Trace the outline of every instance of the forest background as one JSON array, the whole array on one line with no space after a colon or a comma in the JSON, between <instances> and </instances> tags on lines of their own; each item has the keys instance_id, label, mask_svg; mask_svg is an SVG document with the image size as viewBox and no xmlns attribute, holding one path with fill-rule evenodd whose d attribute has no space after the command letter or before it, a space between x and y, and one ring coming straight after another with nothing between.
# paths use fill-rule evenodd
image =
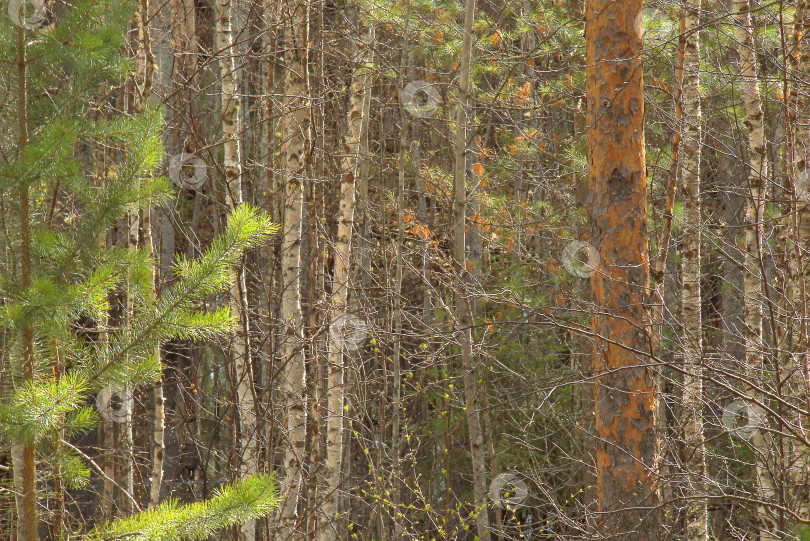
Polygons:
<instances>
[{"instance_id":1,"label":"forest background","mask_svg":"<svg viewBox=\"0 0 810 541\"><path fill-rule=\"evenodd\" d=\"M5 539L473 540L562 539L804 539L810 522L810 373L808 311L810 216L807 157L810 140L810 10L809 2L586 0L456 1L390 0L9 0L0 31L0 538Z\"/></svg>"}]
</instances>

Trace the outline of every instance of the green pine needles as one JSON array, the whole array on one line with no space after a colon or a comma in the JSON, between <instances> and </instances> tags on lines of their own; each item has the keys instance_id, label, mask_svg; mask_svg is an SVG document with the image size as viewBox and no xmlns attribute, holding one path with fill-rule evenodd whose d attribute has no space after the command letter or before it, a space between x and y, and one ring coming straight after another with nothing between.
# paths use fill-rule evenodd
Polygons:
<instances>
[{"instance_id":1,"label":"green pine needles","mask_svg":"<svg viewBox=\"0 0 810 541\"><path fill-rule=\"evenodd\" d=\"M154 175L164 161L161 111L152 107L137 115L117 113L113 95L124 95L124 83L136 67L123 52L137 5L129 0L77 0L58 24L42 29L22 29L5 19L0 26L0 58L9 59L0 65L0 293L0 453L29 453L30 461L14 459L14 478L19 501L31 494L36 505L17 504L16 521L23 521L28 511L36 518L39 499L47 498L44 488L53 484L58 463L60 480L68 488L84 487L91 476L87 458L69 440L96 427L100 419L92 400L101 389L149 386L162 374L161 360L154 353L168 340L208 340L232 333L236 322L228 306L210 309L214 297L228 294L232 270L246 251L266 242L278 229L257 209L244 204L230 215L226 229L198 259L181 259L176 265L173 282L154 293L155 262L147 245L133 249L109 247L107 232L134 213L148 223L150 209L167 201L171 188L167 179ZM267 515L277 502L276 485L269 475L259 474L229 486L209 500L182 507L174 501L95 529L85 536L91 539L202 539L226 527ZM1 523L11 523L12 491L0 491ZM35 468L36 485L24 486L22 468ZM122 298L127 300L126 316L113 315Z\"/></svg>"},{"instance_id":2,"label":"green pine needles","mask_svg":"<svg viewBox=\"0 0 810 541\"><path fill-rule=\"evenodd\" d=\"M232 484L217 492L211 499L178 507L176 500L168 500L156 508L120 520L113 524L98 528L85 537L86 541L97 541L117 539L125 539L129 541L172 541L205 539L213 533L230 526L267 515L275 508L278 497L272 477L260 474Z\"/></svg>"}]
</instances>

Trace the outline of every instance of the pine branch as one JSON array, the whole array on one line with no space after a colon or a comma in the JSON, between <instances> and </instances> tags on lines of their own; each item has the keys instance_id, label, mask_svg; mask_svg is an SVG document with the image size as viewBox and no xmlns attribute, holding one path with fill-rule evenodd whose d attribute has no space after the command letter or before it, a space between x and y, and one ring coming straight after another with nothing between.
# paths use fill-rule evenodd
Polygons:
<instances>
[{"instance_id":1,"label":"pine branch","mask_svg":"<svg viewBox=\"0 0 810 541\"><path fill-rule=\"evenodd\" d=\"M171 499L150 510L118 520L100 527L84 537L84 541L110 541L120 539L131 541L161 541L202 540L226 528L268 515L276 508L278 501L277 484L271 474L257 474L227 486L209 500L197 502L183 506L178 505L177 500Z\"/></svg>"}]
</instances>

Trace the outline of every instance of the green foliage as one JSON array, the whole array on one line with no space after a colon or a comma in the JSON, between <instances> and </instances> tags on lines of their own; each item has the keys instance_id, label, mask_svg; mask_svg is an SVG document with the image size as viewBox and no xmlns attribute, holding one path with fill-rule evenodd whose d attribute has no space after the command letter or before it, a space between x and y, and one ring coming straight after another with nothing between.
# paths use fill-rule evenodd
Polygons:
<instances>
[{"instance_id":1,"label":"green foliage","mask_svg":"<svg viewBox=\"0 0 810 541\"><path fill-rule=\"evenodd\" d=\"M810 527L806 525L798 525L795 529L799 541L810 541Z\"/></svg>"},{"instance_id":2,"label":"green foliage","mask_svg":"<svg viewBox=\"0 0 810 541\"><path fill-rule=\"evenodd\" d=\"M58 470L67 488L84 487L91 475L85 457L69 444L71 438L94 428L100 419L95 409L86 406L101 389L126 385L130 391L142 384L151 384L163 369L156 349L168 340L212 339L232 333L235 322L228 307L206 308L217 297L228 293L234 278L233 269L246 251L268 241L278 228L255 208L245 205L233 212L224 231L197 259L181 259L176 265L176 281L154 293L154 260L149 246L134 250L107 247L105 240L110 229L134 215L147 224L150 210L170 197L170 182L154 174L165 158L162 142L163 116L159 108L146 108L141 114L124 116L106 105L106 95L119 92L135 64L121 54L137 4L129 0L77 0L57 26L37 31L24 30L24 54L27 59L27 75L21 82L14 62L0 64L0 83L5 97L0 112L0 190L4 200L0 271L0 341L6 354L2 357L3 400L0 406L0 437L7 442L34 442L42 461L55 467L42 469L46 476ZM201 539L222 528L267 514L276 504L276 490L272 477L259 475L227 488L210 501L179 508L175 501L96 531L88 538ZM0 27L0 56L9 59L19 56L18 27L3 23ZM23 328L33 329L33 366L24 366ZM25 250L31 254L30 288L25 286L21 264ZM28 134L22 142L18 129L22 115ZM18 102L23 83L29 95L24 105ZM24 247L21 232L30 229L30 244ZM20 203L25 192L27 209Z\"/></svg>"},{"instance_id":3,"label":"green foliage","mask_svg":"<svg viewBox=\"0 0 810 541\"><path fill-rule=\"evenodd\" d=\"M211 499L181 506L173 499L166 501L157 507L100 527L84 537L84 541L103 541L123 538L132 541L161 541L202 540L222 530L268 514L276 507L278 499L276 483L271 475L259 474L244 479L220 490Z\"/></svg>"}]
</instances>

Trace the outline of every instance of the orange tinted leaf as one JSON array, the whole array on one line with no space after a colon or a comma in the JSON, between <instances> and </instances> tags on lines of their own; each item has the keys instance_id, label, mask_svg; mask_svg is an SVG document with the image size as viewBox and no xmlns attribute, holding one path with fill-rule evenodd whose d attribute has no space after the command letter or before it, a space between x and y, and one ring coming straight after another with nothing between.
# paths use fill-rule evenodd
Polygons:
<instances>
[{"instance_id":1,"label":"orange tinted leaf","mask_svg":"<svg viewBox=\"0 0 810 541\"><path fill-rule=\"evenodd\" d=\"M484 169L483 165L479 162L478 162L474 164L473 165L473 171L476 175L481 176L484 174Z\"/></svg>"},{"instance_id":2,"label":"orange tinted leaf","mask_svg":"<svg viewBox=\"0 0 810 541\"><path fill-rule=\"evenodd\" d=\"M531 91L532 87L530 83L526 82L518 92L521 97L525 97L528 96Z\"/></svg>"}]
</instances>

